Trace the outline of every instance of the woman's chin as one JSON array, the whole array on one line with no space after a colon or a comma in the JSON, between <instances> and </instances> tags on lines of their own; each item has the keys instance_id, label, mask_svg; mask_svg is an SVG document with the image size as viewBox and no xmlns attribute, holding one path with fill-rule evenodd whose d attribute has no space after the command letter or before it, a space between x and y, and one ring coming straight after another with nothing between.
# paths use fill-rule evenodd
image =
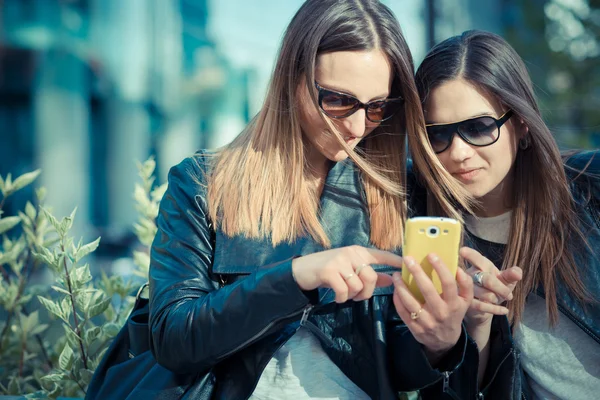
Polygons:
<instances>
[{"instance_id":1,"label":"woman's chin","mask_svg":"<svg viewBox=\"0 0 600 400\"><path fill-rule=\"evenodd\" d=\"M348 154L343 150L342 151L332 154L326 157L331 161L336 162L344 161L348 158Z\"/></svg>"}]
</instances>

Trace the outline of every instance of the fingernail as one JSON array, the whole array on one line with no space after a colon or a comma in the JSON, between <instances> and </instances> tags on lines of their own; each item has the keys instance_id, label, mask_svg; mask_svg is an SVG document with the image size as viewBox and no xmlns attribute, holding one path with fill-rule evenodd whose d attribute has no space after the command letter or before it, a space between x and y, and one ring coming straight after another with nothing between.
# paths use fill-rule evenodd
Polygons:
<instances>
[{"instance_id":1,"label":"fingernail","mask_svg":"<svg viewBox=\"0 0 600 400\"><path fill-rule=\"evenodd\" d=\"M504 307L503 310L503 314L506 315L510 312L509 311L508 308Z\"/></svg>"},{"instance_id":2,"label":"fingernail","mask_svg":"<svg viewBox=\"0 0 600 400\"><path fill-rule=\"evenodd\" d=\"M401 278L401 277L400 273L396 272L395 272L392 274L392 278L394 282L399 282Z\"/></svg>"},{"instance_id":3,"label":"fingernail","mask_svg":"<svg viewBox=\"0 0 600 400\"><path fill-rule=\"evenodd\" d=\"M407 266L412 267L415 265L415 260L413 258L407 257L406 259L405 257L405 262Z\"/></svg>"},{"instance_id":4,"label":"fingernail","mask_svg":"<svg viewBox=\"0 0 600 400\"><path fill-rule=\"evenodd\" d=\"M513 299L513 295L514 294L510 293L507 299L508 301L509 299L509 301Z\"/></svg>"},{"instance_id":5,"label":"fingernail","mask_svg":"<svg viewBox=\"0 0 600 400\"><path fill-rule=\"evenodd\" d=\"M430 256L430 262L436 263L439 259L440 258L436 255L432 253Z\"/></svg>"}]
</instances>

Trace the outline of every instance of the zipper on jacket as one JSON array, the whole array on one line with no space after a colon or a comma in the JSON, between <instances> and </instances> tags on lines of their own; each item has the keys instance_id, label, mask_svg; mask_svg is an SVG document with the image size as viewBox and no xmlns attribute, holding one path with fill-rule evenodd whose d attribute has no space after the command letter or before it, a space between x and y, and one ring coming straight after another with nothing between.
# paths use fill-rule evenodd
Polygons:
<instances>
[{"instance_id":1,"label":"zipper on jacket","mask_svg":"<svg viewBox=\"0 0 600 400\"><path fill-rule=\"evenodd\" d=\"M459 368L462 363L462 362L451 371L448 371L440 372L441 376L436 379L432 382L418 389L415 389L415 391L419 391L430 387L438 383L442 380L443 380L443 389L445 390L450 387L449 386L449 378L452 373L458 368Z\"/></svg>"},{"instance_id":2,"label":"zipper on jacket","mask_svg":"<svg viewBox=\"0 0 600 400\"><path fill-rule=\"evenodd\" d=\"M449 387L449 378L450 374L448 371L444 371L446 372L443 372L443 392L446 393Z\"/></svg>"},{"instance_id":3,"label":"zipper on jacket","mask_svg":"<svg viewBox=\"0 0 600 400\"><path fill-rule=\"evenodd\" d=\"M328 347L332 347L334 344L333 340L329 337L320 329L315 324L308 320L310 313L315 307L313 306L307 306L304 310L298 329L304 327L309 330L312 334L316 336L318 340Z\"/></svg>"},{"instance_id":4,"label":"zipper on jacket","mask_svg":"<svg viewBox=\"0 0 600 400\"><path fill-rule=\"evenodd\" d=\"M300 326L304 326L306 323L308 319L310 313L314 307L313 305L309 305L305 308L304 308L300 322Z\"/></svg>"},{"instance_id":5,"label":"zipper on jacket","mask_svg":"<svg viewBox=\"0 0 600 400\"><path fill-rule=\"evenodd\" d=\"M282 321L296 316L302 314L304 320L304 317L308 318L308 315L314 306L313 305L309 305L287 316L273 320L262 329L256 334L241 344L230 351L220 356L217 362L226 358L235 353L246 346L254 341L261 336L270 329L276 324Z\"/></svg>"},{"instance_id":6,"label":"zipper on jacket","mask_svg":"<svg viewBox=\"0 0 600 400\"><path fill-rule=\"evenodd\" d=\"M481 398L483 399L483 392L486 392L489 387L494 380L505 361L513 354L514 350L510 348L510 350L501 361L495 371L490 380L486 386L483 390L481 390L479 394L482 396Z\"/></svg>"},{"instance_id":7,"label":"zipper on jacket","mask_svg":"<svg viewBox=\"0 0 600 400\"><path fill-rule=\"evenodd\" d=\"M451 389L449 384L449 380L451 373L450 371L446 371L442 373L443 377L443 393L444 393L452 398L452 399L457 400L461 400L457 395L454 390Z\"/></svg>"}]
</instances>

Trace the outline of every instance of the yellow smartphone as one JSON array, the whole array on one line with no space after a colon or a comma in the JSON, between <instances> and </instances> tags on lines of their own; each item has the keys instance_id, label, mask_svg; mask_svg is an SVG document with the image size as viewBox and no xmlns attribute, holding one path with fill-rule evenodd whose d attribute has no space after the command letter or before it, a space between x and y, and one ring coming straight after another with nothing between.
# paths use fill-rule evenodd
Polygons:
<instances>
[{"instance_id":1,"label":"yellow smartphone","mask_svg":"<svg viewBox=\"0 0 600 400\"><path fill-rule=\"evenodd\" d=\"M439 217L415 217L407 220L405 227L405 234L403 248L403 255L413 257L431 279L438 293L443 293L439 277L427 259L427 255L433 252L437 254L455 278L458 266L459 248L461 241L461 223L455 219ZM407 268L402 268L402 278L411 292L421 304L426 303L420 290Z\"/></svg>"}]
</instances>

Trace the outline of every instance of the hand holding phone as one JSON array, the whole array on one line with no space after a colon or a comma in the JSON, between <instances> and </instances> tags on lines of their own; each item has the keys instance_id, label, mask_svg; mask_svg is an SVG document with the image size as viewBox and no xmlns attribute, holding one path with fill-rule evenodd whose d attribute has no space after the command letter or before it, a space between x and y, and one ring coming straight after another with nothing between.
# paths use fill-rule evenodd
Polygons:
<instances>
[{"instance_id":1,"label":"hand holding phone","mask_svg":"<svg viewBox=\"0 0 600 400\"><path fill-rule=\"evenodd\" d=\"M403 251L403 256L412 256L432 281L438 293L442 293L442 286L439 278L426 256L434 251L455 278L458 267L459 252L462 230L460 222L454 219L438 217L416 217L407 220L406 224ZM425 300L412 275L407 268L402 268L402 277L406 285L415 298L423 305Z\"/></svg>"}]
</instances>

